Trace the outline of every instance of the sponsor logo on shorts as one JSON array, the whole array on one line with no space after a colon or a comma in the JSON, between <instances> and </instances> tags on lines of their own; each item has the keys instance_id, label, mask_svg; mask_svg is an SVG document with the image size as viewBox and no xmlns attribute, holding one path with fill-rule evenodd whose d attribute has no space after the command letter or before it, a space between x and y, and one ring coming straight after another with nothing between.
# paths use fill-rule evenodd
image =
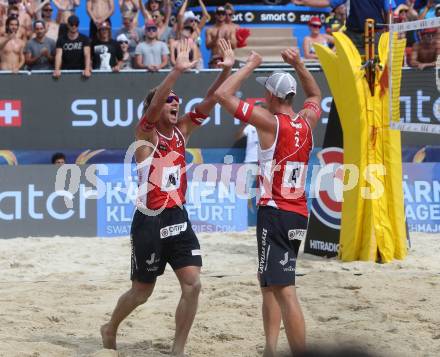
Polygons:
<instances>
[{"instance_id":1,"label":"sponsor logo on shorts","mask_svg":"<svg viewBox=\"0 0 440 357\"><path fill-rule=\"evenodd\" d=\"M151 264L156 263L160 261L160 258L157 258L156 260L156 254L154 253L152 253L149 259L146 260L146 263L149 265L153 265Z\"/></svg>"},{"instance_id":2,"label":"sponsor logo on shorts","mask_svg":"<svg viewBox=\"0 0 440 357\"><path fill-rule=\"evenodd\" d=\"M152 253L148 259L146 259L146 263L148 266L146 269L146 271L150 272L154 272L158 270L160 266L156 265L152 266L152 265L160 262L160 257L156 257L156 253Z\"/></svg>"},{"instance_id":3,"label":"sponsor logo on shorts","mask_svg":"<svg viewBox=\"0 0 440 357\"><path fill-rule=\"evenodd\" d=\"M182 232L186 231L187 227L187 222L182 223L164 227L160 231L160 238L162 239L167 238L172 236L176 236L180 234Z\"/></svg>"},{"instance_id":4,"label":"sponsor logo on shorts","mask_svg":"<svg viewBox=\"0 0 440 357\"><path fill-rule=\"evenodd\" d=\"M201 251L200 249L196 249L191 251L193 257L194 256L199 256L201 255Z\"/></svg>"},{"instance_id":5,"label":"sponsor logo on shorts","mask_svg":"<svg viewBox=\"0 0 440 357\"><path fill-rule=\"evenodd\" d=\"M267 229L263 228L262 230L261 241L261 249L259 267L259 271L261 274L265 270L266 252L266 245Z\"/></svg>"},{"instance_id":6,"label":"sponsor logo on shorts","mask_svg":"<svg viewBox=\"0 0 440 357\"><path fill-rule=\"evenodd\" d=\"M291 240L298 240L302 241L305 239L307 230L303 229L293 229L288 231L288 239Z\"/></svg>"},{"instance_id":7,"label":"sponsor logo on shorts","mask_svg":"<svg viewBox=\"0 0 440 357\"><path fill-rule=\"evenodd\" d=\"M295 270L295 265L291 266L293 265L285 266L290 262L291 262L295 263L296 259L294 258L290 258L289 260L289 254L287 251L284 255L283 259L279 261L280 265L284 266L283 267L283 271L288 272L296 271Z\"/></svg>"}]
</instances>

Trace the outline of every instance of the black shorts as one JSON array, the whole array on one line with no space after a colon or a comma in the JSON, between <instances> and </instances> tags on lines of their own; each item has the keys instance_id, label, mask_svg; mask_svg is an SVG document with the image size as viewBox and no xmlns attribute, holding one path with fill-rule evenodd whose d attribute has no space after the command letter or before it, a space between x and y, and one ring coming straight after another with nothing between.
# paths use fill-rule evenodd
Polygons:
<instances>
[{"instance_id":1,"label":"black shorts","mask_svg":"<svg viewBox=\"0 0 440 357\"><path fill-rule=\"evenodd\" d=\"M148 216L138 210L135 212L131 228L131 244L132 248L131 263L131 280L136 280L141 282L150 283L155 282L157 276L162 275L165 269L166 264L169 263L174 270L188 266L202 266L202 262L199 242L193 230L185 208L174 207L165 209L156 216Z\"/></svg>"},{"instance_id":2,"label":"black shorts","mask_svg":"<svg viewBox=\"0 0 440 357\"><path fill-rule=\"evenodd\" d=\"M292 212L276 209L272 207L261 206L258 208L257 223L258 263L258 270L261 287L266 287L274 285L295 285L295 277L296 261L301 242L305 239L308 219L304 216Z\"/></svg>"}]
</instances>

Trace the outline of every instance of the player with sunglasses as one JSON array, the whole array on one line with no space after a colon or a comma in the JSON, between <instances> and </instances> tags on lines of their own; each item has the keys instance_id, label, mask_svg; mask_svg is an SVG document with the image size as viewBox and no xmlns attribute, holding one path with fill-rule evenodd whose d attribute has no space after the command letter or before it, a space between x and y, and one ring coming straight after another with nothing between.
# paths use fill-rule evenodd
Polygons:
<instances>
[{"instance_id":1,"label":"player with sunglasses","mask_svg":"<svg viewBox=\"0 0 440 357\"><path fill-rule=\"evenodd\" d=\"M184 206L185 201L186 179L185 146L189 137L205 120L216 103L214 93L230 74L234 59L225 56L222 63L223 70L208 90L206 97L192 112L185 114L179 118L179 98L172 89L178 78L186 71L194 67L197 62L189 60L190 47L187 40L181 42L175 66L159 86L151 90L144 101L143 115L136 128L136 148L134 155L137 163L139 184L137 208L133 219L131 232L132 246L131 276L132 286L119 300L109 322L101 327L101 334L104 348L116 349L116 334L119 325L136 307L146 302L154 289L157 277L163 274L166 264L170 264L178 278L182 291L181 299L177 307L175 336L172 351L173 355L183 356L185 344L196 313L201 286L200 281L200 271L202 264L199 242L193 230Z\"/></svg>"}]
</instances>

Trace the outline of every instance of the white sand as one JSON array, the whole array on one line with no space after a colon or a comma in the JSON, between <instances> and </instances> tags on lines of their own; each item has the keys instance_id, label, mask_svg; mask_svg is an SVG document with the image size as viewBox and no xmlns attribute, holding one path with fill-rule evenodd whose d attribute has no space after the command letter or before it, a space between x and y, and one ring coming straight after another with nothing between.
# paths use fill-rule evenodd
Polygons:
<instances>
[{"instance_id":1,"label":"white sand","mask_svg":"<svg viewBox=\"0 0 440 357\"><path fill-rule=\"evenodd\" d=\"M71 356L111 357L118 353L101 349L99 326L107 320L117 299L130 285L129 277L130 249L128 238L109 239L85 238L20 238L0 241L0 356L58 357ZM298 291L306 318L308 343L313 344L338 344L349 341L380 352L385 356L440 356L440 235L412 234L413 247L406 261L383 265L364 263L344 263L303 255L299 260L297 272L304 275L297 278ZM203 288L199 310L186 350L192 356L260 356L264 342L260 311L260 294L256 279L256 245L253 231L243 234L206 234L200 236L205 266L202 277ZM168 270L160 279L149 302L136 310L123 324L118 338L119 356L163 356L170 350L174 327L174 312L179 296L179 287L172 271ZM280 342L280 351L287 351L286 339L282 334Z\"/></svg>"}]
</instances>

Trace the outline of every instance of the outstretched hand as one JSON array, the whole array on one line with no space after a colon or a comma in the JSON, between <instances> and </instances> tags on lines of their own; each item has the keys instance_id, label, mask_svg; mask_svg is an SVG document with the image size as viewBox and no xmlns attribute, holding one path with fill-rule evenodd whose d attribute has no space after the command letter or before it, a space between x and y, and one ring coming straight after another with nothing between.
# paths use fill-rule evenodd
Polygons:
<instances>
[{"instance_id":1,"label":"outstretched hand","mask_svg":"<svg viewBox=\"0 0 440 357\"><path fill-rule=\"evenodd\" d=\"M232 49L230 41L224 39L220 39L219 42L220 52L221 50L222 61L217 64L223 68L223 69L232 68L235 62L235 55L233 49Z\"/></svg>"},{"instance_id":2,"label":"outstretched hand","mask_svg":"<svg viewBox=\"0 0 440 357\"><path fill-rule=\"evenodd\" d=\"M298 50L296 49L289 48L284 50L280 53L285 63L289 64L293 67L296 68L300 63L301 65L302 61Z\"/></svg>"},{"instance_id":3,"label":"outstretched hand","mask_svg":"<svg viewBox=\"0 0 440 357\"><path fill-rule=\"evenodd\" d=\"M180 41L179 42L177 49L178 54L177 55L175 69L181 72L183 72L190 69L195 67L196 66L198 61L192 61L192 63L189 59L189 55L190 51L191 50L189 40L185 39Z\"/></svg>"}]
</instances>

